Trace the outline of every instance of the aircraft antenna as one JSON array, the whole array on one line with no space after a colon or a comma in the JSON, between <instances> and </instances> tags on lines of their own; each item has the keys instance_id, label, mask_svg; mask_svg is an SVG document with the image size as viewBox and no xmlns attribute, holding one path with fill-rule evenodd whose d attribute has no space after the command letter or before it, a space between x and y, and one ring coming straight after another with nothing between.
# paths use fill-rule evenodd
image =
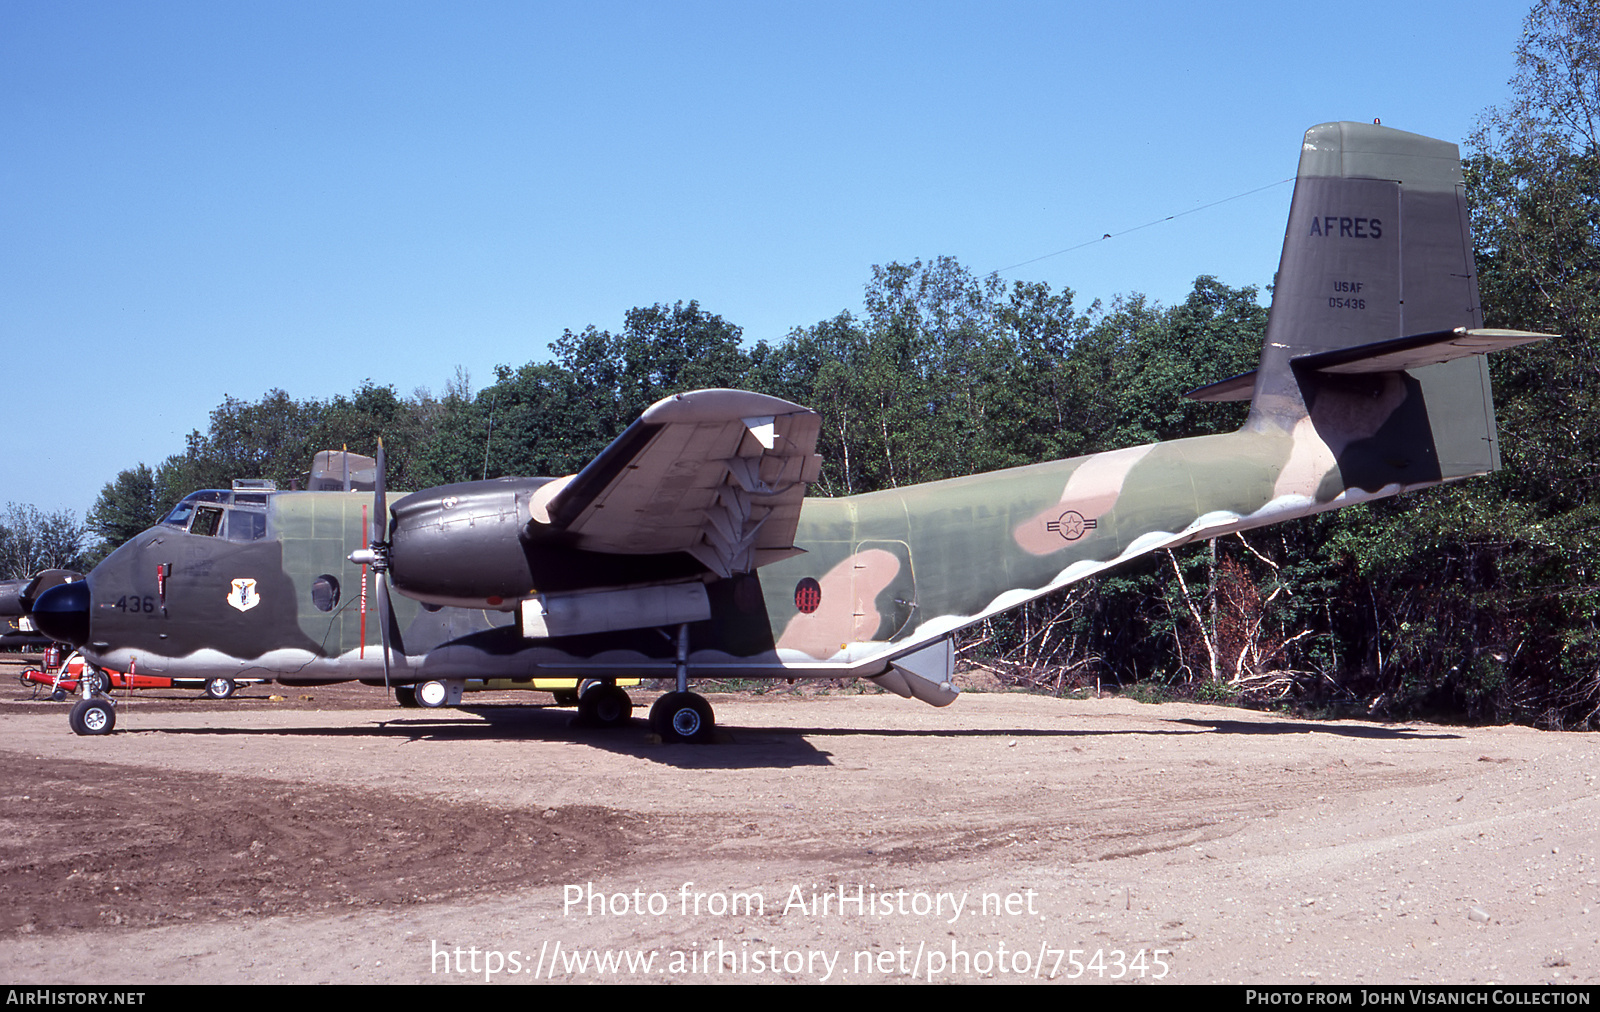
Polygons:
<instances>
[{"instance_id":1,"label":"aircraft antenna","mask_svg":"<svg viewBox=\"0 0 1600 1012\"><path fill-rule=\"evenodd\" d=\"M489 461L490 444L492 436L495 407L497 400L497 392L491 396L491 408L486 436L484 460L482 478L486 481Z\"/></svg>"}]
</instances>

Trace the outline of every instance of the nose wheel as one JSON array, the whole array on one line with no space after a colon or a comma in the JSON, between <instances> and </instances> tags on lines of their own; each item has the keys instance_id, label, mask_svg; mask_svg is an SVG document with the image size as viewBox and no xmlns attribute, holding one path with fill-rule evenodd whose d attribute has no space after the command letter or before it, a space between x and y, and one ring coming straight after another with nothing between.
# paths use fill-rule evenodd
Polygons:
<instances>
[{"instance_id":1,"label":"nose wheel","mask_svg":"<svg viewBox=\"0 0 1600 1012\"><path fill-rule=\"evenodd\" d=\"M102 735L109 734L115 726L115 702L109 698L103 697L84 698L76 703L70 713L69 722L72 730L79 735Z\"/></svg>"}]
</instances>

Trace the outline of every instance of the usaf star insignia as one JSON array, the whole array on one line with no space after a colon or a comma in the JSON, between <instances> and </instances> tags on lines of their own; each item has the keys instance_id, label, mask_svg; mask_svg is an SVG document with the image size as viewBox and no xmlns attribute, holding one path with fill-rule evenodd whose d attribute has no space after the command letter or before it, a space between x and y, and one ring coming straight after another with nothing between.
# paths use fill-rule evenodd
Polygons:
<instances>
[{"instance_id":1,"label":"usaf star insignia","mask_svg":"<svg viewBox=\"0 0 1600 1012\"><path fill-rule=\"evenodd\" d=\"M1069 510L1061 515L1057 520L1047 522L1046 526L1049 531L1059 533L1066 541L1074 541L1083 536L1089 530L1094 529L1097 525L1097 520L1084 518L1079 512Z\"/></svg>"}]
</instances>

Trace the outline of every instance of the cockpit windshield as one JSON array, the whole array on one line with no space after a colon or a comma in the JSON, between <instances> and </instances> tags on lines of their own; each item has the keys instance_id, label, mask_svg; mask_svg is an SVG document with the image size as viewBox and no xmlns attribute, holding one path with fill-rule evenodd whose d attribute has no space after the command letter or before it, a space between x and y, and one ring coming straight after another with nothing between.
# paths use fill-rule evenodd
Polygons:
<instances>
[{"instance_id":1,"label":"cockpit windshield","mask_svg":"<svg viewBox=\"0 0 1600 1012\"><path fill-rule=\"evenodd\" d=\"M231 501L232 492L220 490L202 490L190 494L178 503L160 523L164 525L187 529L197 504L202 503L221 503Z\"/></svg>"},{"instance_id":2,"label":"cockpit windshield","mask_svg":"<svg viewBox=\"0 0 1600 1012\"><path fill-rule=\"evenodd\" d=\"M202 490L190 494L177 504L160 523L165 526L174 527L196 535L223 538L228 541L251 542L265 538L267 530L267 504L270 494L259 491L241 492L223 490Z\"/></svg>"}]
</instances>

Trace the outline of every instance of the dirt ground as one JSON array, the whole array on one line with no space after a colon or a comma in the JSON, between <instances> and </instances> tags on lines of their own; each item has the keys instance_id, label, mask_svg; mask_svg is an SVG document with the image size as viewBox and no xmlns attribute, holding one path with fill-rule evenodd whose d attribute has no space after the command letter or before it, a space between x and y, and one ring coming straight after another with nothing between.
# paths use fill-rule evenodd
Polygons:
<instances>
[{"instance_id":1,"label":"dirt ground","mask_svg":"<svg viewBox=\"0 0 1600 1012\"><path fill-rule=\"evenodd\" d=\"M67 730L67 704L32 699L8 673L0 702L0 973L13 983L639 981L1017 981L1354 984L1600 982L1600 808L1595 785L1600 736L1521 729L1310 721L1221 707L969 692L947 710L877 694L713 696L723 741L703 747L654 744L642 716L621 730L584 730L541 694L482 696L460 711L398 710L377 689L256 687L218 704L188 692L146 692L124 700L113 736L81 739Z\"/></svg>"}]
</instances>

